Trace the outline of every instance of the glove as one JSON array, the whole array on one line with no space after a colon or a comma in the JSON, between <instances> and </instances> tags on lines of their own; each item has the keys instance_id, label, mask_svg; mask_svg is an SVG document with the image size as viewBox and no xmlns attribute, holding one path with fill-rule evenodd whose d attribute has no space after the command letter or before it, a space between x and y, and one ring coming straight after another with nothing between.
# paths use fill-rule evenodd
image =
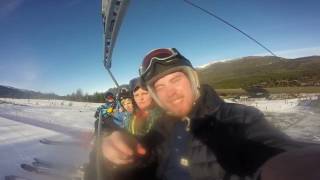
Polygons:
<instances>
[{"instance_id":1,"label":"glove","mask_svg":"<svg viewBox=\"0 0 320 180\"><path fill-rule=\"evenodd\" d=\"M113 113L114 109L111 107L107 109L106 112L110 114L111 113Z\"/></svg>"}]
</instances>

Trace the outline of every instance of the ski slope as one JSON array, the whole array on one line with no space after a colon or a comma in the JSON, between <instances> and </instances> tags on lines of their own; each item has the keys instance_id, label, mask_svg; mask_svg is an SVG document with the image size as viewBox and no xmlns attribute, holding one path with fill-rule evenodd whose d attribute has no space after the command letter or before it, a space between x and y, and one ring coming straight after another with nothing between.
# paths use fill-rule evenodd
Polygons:
<instances>
[{"instance_id":1,"label":"ski slope","mask_svg":"<svg viewBox=\"0 0 320 180\"><path fill-rule=\"evenodd\" d=\"M94 120L93 115L97 107L102 104L95 103L73 102L57 100L39 100L17 99L0 99L0 180L6 175L12 174L22 176L34 180L43 180L58 179L60 178L41 175L25 171L20 168L20 164L24 163L29 164L33 163L33 158L39 158L51 162L59 164L69 164L72 166L78 166L88 161L88 154L90 150L87 143L90 138L90 134L93 130L93 126ZM272 100L257 99L253 100L236 102L256 107L265 113L267 119L277 127L281 129L289 135L297 139L320 142L320 111L307 107L301 106L299 99L283 100ZM83 142L83 145L78 143L73 143L79 145L49 145L41 143L38 141L45 138L64 142L71 141Z\"/></svg>"},{"instance_id":2,"label":"ski slope","mask_svg":"<svg viewBox=\"0 0 320 180\"><path fill-rule=\"evenodd\" d=\"M30 178L34 180L55 179L60 178L41 175L25 171L20 168L21 163L31 164L34 158L40 158L55 163L75 165L80 165L88 161L88 156L89 148L87 143L93 128L93 124L94 120L93 115L97 106L101 104L72 102L53 100L38 100L16 99L0 99L0 175L0 180L6 175L12 174ZM62 141L78 141L83 142L83 145L74 146L56 145L48 145L38 142L44 138Z\"/></svg>"}]
</instances>

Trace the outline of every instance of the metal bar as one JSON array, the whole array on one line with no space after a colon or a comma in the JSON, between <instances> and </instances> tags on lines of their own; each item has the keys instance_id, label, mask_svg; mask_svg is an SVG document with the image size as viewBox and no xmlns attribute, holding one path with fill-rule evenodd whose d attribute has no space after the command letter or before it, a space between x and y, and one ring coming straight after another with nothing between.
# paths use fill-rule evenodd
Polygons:
<instances>
[{"instance_id":1,"label":"metal bar","mask_svg":"<svg viewBox=\"0 0 320 180\"><path fill-rule=\"evenodd\" d=\"M112 73L110 69L108 68L106 68L110 76L114 82L117 88L118 89L119 89L119 85Z\"/></svg>"}]
</instances>

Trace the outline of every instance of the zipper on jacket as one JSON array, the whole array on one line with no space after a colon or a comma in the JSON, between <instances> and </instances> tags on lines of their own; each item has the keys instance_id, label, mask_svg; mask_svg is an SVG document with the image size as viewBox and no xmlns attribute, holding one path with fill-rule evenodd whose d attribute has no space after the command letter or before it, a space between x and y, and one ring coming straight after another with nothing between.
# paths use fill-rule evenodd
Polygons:
<instances>
[{"instance_id":1,"label":"zipper on jacket","mask_svg":"<svg viewBox=\"0 0 320 180\"><path fill-rule=\"evenodd\" d=\"M185 117L181 120L188 123L187 124L185 128L185 130L189 132L190 131L190 127L191 123L190 121L191 121L189 117Z\"/></svg>"}]
</instances>

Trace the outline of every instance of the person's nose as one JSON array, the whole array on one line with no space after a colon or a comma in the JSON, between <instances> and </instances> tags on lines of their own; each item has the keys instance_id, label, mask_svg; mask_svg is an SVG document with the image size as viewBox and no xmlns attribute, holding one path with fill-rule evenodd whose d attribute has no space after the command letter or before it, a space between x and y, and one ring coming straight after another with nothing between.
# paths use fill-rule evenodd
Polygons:
<instances>
[{"instance_id":1,"label":"person's nose","mask_svg":"<svg viewBox=\"0 0 320 180\"><path fill-rule=\"evenodd\" d=\"M142 102L143 100L142 96L141 98L140 96L137 100L137 101Z\"/></svg>"},{"instance_id":2,"label":"person's nose","mask_svg":"<svg viewBox=\"0 0 320 180\"><path fill-rule=\"evenodd\" d=\"M141 96L139 99L140 102L143 102L144 100L143 96L142 98Z\"/></svg>"},{"instance_id":3,"label":"person's nose","mask_svg":"<svg viewBox=\"0 0 320 180\"><path fill-rule=\"evenodd\" d=\"M167 86L166 91L167 91L167 95L169 98L174 96L176 93L176 88L175 90L174 86L170 85L172 86Z\"/></svg>"}]
</instances>

